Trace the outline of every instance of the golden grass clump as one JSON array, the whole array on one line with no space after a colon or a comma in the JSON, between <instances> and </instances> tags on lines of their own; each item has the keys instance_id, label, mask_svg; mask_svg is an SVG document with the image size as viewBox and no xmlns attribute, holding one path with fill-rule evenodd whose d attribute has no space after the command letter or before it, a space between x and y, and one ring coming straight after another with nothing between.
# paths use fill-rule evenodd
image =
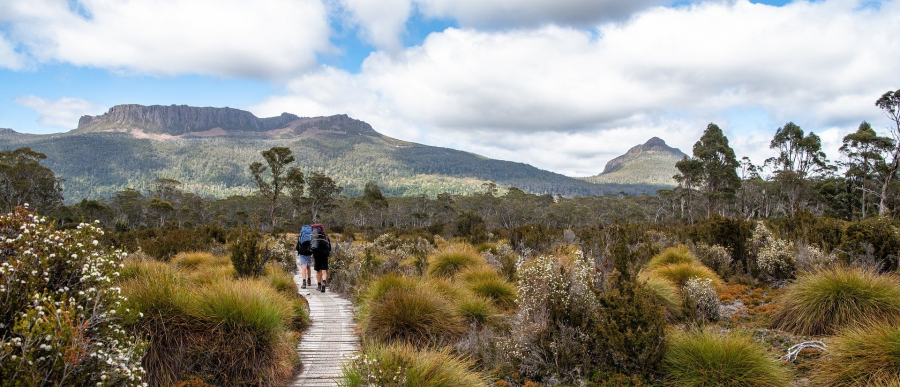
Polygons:
<instances>
[{"instance_id":1,"label":"golden grass clump","mask_svg":"<svg viewBox=\"0 0 900 387\"><path fill-rule=\"evenodd\" d=\"M719 334L707 331L693 331L691 332L675 332L670 335L662 364L665 386L693 387L720 386L727 387L776 387L787 386L790 381L790 373L776 361L767 351L747 336L733 333Z\"/></svg>"},{"instance_id":2,"label":"golden grass clump","mask_svg":"<svg viewBox=\"0 0 900 387\"><path fill-rule=\"evenodd\" d=\"M900 278L892 274L879 274L872 271L855 268L832 268L804 274L786 288L776 303L776 310L773 316L773 326L799 335L825 335L832 334L844 328L854 328L865 322L872 320L887 321L900 321Z\"/></svg>"},{"instance_id":3,"label":"golden grass clump","mask_svg":"<svg viewBox=\"0 0 900 387\"><path fill-rule=\"evenodd\" d=\"M479 266L485 264L484 258L472 247L466 244L452 244L447 247L430 256L428 260L429 265L428 272L428 276L445 278L452 277L462 270L473 267Z\"/></svg>"},{"instance_id":4,"label":"golden grass clump","mask_svg":"<svg viewBox=\"0 0 900 387\"><path fill-rule=\"evenodd\" d=\"M814 370L813 380L817 386L831 387L900 386L900 328L896 320L892 322L880 322L868 323L863 326L844 330L832 340L828 351Z\"/></svg>"},{"instance_id":5,"label":"golden grass clump","mask_svg":"<svg viewBox=\"0 0 900 387\"><path fill-rule=\"evenodd\" d=\"M671 282L679 287L683 287L689 279L694 278L708 279L712 280L712 285L715 286L722 284L722 280L714 271L698 262L692 262L690 263L674 263L657 267L646 273L647 277L658 277Z\"/></svg>"},{"instance_id":6,"label":"golden grass clump","mask_svg":"<svg viewBox=\"0 0 900 387\"><path fill-rule=\"evenodd\" d=\"M464 332L463 320L451 302L426 283L421 283L411 289L397 287L385 290L378 298L368 298L361 325L366 336L383 343L404 342L416 345L437 345L455 337Z\"/></svg>"},{"instance_id":7,"label":"golden grass clump","mask_svg":"<svg viewBox=\"0 0 900 387\"><path fill-rule=\"evenodd\" d=\"M485 265L467 269L457 275L457 280L463 282L465 287L478 296L487 298L493 301L496 306L507 310L514 308L516 300L516 295L517 291L516 286L504 279L497 270L490 266Z\"/></svg>"},{"instance_id":8,"label":"golden grass clump","mask_svg":"<svg viewBox=\"0 0 900 387\"><path fill-rule=\"evenodd\" d=\"M230 264L229 260L223 257L219 257L207 252L191 252L187 253L180 253L170 261L174 262L177 267L185 269L192 270L200 267L219 266L226 266Z\"/></svg>"},{"instance_id":9,"label":"golden grass clump","mask_svg":"<svg viewBox=\"0 0 900 387\"><path fill-rule=\"evenodd\" d=\"M274 288L280 292L284 293L287 295L292 296L296 294L298 290L297 286L292 276L281 267L273 264L268 264L264 269L263 275L267 282Z\"/></svg>"},{"instance_id":10,"label":"golden grass clump","mask_svg":"<svg viewBox=\"0 0 900 387\"><path fill-rule=\"evenodd\" d=\"M675 321L681 312L682 300L677 287L674 284L667 280L656 276L651 276L646 279L646 285L657 297L661 305L663 305L666 312L666 316L669 321Z\"/></svg>"},{"instance_id":11,"label":"golden grass clump","mask_svg":"<svg viewBox=\"0 0 900 387\"><path fill-rule=\"evenodd\" d=\"M487 378L473 370L471 362L453 354L449 349L437 350L427 350L419 349L407 344L382 345L376 344L366 346L362 355L344 368L342 377L337 384L343 387L381 386L416 387L482 387L488 385Z\"/></svg>"},{"instance_id":12,"label":"golden grass clump","mask_svg":"<svg viewBox=\"0 0 900 387\"><path fill-rule=\"evenodd\" d=\"M651 259L647 264L647 269L652 269L667 265L687 263L698 263L699 261L690 251L688 247L684 245L677 246L668 248L651 258Z\"/></svg>"}]
</instances>

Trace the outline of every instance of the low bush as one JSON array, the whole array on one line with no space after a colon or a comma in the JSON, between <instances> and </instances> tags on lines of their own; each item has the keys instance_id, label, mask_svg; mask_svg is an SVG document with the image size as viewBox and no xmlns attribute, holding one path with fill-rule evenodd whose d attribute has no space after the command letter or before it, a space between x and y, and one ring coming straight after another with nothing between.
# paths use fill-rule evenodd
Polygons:
<instances>
[{"instance_id":1,"label":"low bush","mask_svg":"<svg viewBox=\"0 0 900 387\"><path fill-rule=\"evenodd\" d=\"M347 387L380 386L387 387L482 387L487 385L487 378L472 369L470 363L446 350L433 351L417 349L412 346L404 344L386 345L374 344L366 347L361 355L344 368L342 377L338 382L338 386Z\"/></svg>"},{"instance_id":2,"label":"low bush","mask_svg":"<svg viewBox=\"0 0 900 387\"><path fill-rule=\"evenodd\" d=\"M856 326L862 322L873 319L888 321L897 321L900 317L900 279L894 275L880 275L872 271L855 268L834 268L801 275L795 282L785 288L784 292L777 301L773 321L775 327L797 334L808 335L822 335L831 334L843 328Z\"/></svg>"},{"instance_id":3,"label":"low bush","mask_svg":"<svg viewBox=\"0 0 900 387\"><path fill-rule=\"evenodd\" d=\"M712 269L720 276L724 278L728 276L731 272L732 260L731 252L725 247L717 245L708 245L703 243L699 243L694 246L694 253L702 264Z\"/></svg>"},{"instance_id":4,"label":"low bush","mask_svg":"<svg viewBox=\"0 0 900 387\"><path fill-rule=\"evenodd\" d=\"M93 224L81 224L71 230L57 231L48 220L19 207L11 213L0 216L0 328L0 386L140 386L144 371L139 361L145 354L146 347L136 336L123 329L132 314L116 284L125 254L109 249L100 242L105 231Z\"/></svg>"},{"instance_id":5,"label":"low bush","mask_svg":"<svg viewBox=\"0 0 900 387\"><path fill-rule=\"evenodd\" d=\"M230 254L232 263L239 277L256 277L261 275L266 262L264 247L260 244L261 236L256 232L243 230L236 240L230 245Z\"/></svg>"},{"instance_id":6,"label":"low bush","mask_svg":"<svg viewBox=\"0 0 900 387\"><path fill-rule=\"evenodd\" d=\"M717 321L720 315L719 308L720 305L718 295L712 287L712 280L708 279L695 278L688 279L682 291L682 295L684 310L684 314L688 319L697 324L701 324L712 321Z\"/></svg>"},{"instance_id":7,"label":"low bush","mask_svg":"<svg viewBox=\"0 0 900 387\"><path fill-rule=\"evenodd\" d=\"M693 331L670 334L662 365L664 383L669 386L690 387L722 386L727 387L774 387L787 386L791 380L787 370L778 364L773 357L748 337L738 334L718 334L707 331Z\"/></svg>"},{"instance_id":8,"label":"low bush","mask_svg":"<svg viewBox=\"0 0 900 387\"><path fill-rule=\"evenodd\" d=\"M844 330L832 340L828 351L814 371L813 379L816 386L832 387L897 386L900 381L900 328L895 321L889 322L871 323L861 327Z\"/></svg>"}]
</instances>

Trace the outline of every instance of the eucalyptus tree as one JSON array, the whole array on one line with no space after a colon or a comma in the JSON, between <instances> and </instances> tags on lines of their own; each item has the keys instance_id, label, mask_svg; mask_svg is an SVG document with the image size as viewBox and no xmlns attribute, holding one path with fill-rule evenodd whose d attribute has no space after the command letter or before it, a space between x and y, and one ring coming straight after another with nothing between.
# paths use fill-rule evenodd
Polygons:
<instances>
[{"instance_id":1,"label":"eucalyptus tree","mask_svg":"<svg viewBox=\"0 0 900 387\"><path fill-rule=\"evenodd\" d=\"M778 150L778 156L769 159L765 162L773 167L775 174L775 179L786 200L786 212L792 216L808 198L810 189L807 183L810 177L817 175L829 169L825 153L821 149L821 138L811 131L808 135L797 125L792 122L789 122L782 127L778 128L770 144L770 148Z\"/></svg>"},{"instance_id":2,"label":"eucalyptus tree","mask_svg":"<svg viewBox=\"0 0 900 387\"><path fill-rule=\"evenodd\" d=\"M699 187L707 201L707 216L718 210L721 201L733 198L741 182L736 170L740 165L736 159L735 154L722 130L715 123L710 123L699 140L693 145L693 158L680 160L676 165L680 173L674 179L687 188L695 186Z\"/></svg>"},{"instance_id":3,"label":"eucalyptus tree","mask_svg":"<svg viewBox=\"0 0 900 387\"><path fill-rule=\"evenodd\" d=\"M261 153L266 162L266 166L259 162L254 162L249 166L253 179L259 190L260 194L269 201L269 213L272 231L276 228L275 214L279 199L282 195L285 188L290 188L294 197L299 189L301 196L304 180L303 173L296 167L289 166L295 159L288 147L274 147Z\"/></svg>"},{"instance_id":4,"label":"eucalyptus tree","mask_svg":"<svg viewBox=\"0 0 900 387\"><path fill-rule=\"evenodd\" d=\"M900 166L900 89L893 91L889 91L882 95L875 103L877 107L881 109L892 122L892 126L889 128L890 134L894 141L894 146L891 155L888 159L886 174L881 188L879 210L879 216L886 216L888 213L887 203L889 194L888 193L889 187Z\"/></svg>"},{"instance_id":5,"label":"eucalyptus tree","mask_svg":"<svg viewBox=\"0 0 900 387\"><path fill-rule=\"evenodd\" d=\"M0 200L6 212L10 212L14 207L29 204L32 209L36 209L48 214L61 205L63 200L61 184L62 179L57 178L52 170L39 163L46 159L46 155L27 148L0 151Z\"/></svg>"},{"instance_id":6,"label":"eucalyptus tree","mask_svg":"<svg viewBox=\"0 0 900 387\"><path fill-rule=\"evenodd\" d=\"M886 158L895 147L894 140L888 137L879 136L868 122L863 121L855 132L844 137L840 152L847 157L845 177L861 192L860 216L865 218L868 212L869 203L867 199L870 193L876 196L880 195L879 189L883 187L884 182L889 181L892 176Z\"/></svg>"},{"instance_id":7,"label":"eucalyptus tree","mask_svg":"<svg viewBox=\"0 0 900 387\"><path fill-rule=\"evenodd\" d=\"M308 196L301 201L306 204L310 211L313 223L317 221L320 211L329 208L343 189L332 179L323 173L314 171L309 173L307 180L307 188Z\"/></svg>"}]
</instances>

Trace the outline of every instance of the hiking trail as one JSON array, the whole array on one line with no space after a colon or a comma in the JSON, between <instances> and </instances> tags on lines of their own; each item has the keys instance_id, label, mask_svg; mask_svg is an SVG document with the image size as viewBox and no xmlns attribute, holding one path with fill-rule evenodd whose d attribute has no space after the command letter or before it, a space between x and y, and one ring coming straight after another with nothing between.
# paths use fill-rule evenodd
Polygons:
<instances>
[{"instance_id":1,"label":"hiking trail","mask_svg":"<svg viewBox=\"0 0 900 387\"><path fill-rule=\"evenodd\" d=\"M342 374L342 367L350 358L358 353L360 349L360 338L357 334L352 304L329 289L324 293L318 291L314 287L306 289L298 289L300 294L309 301L311 324L310 328L304 333L298 349L303 367L302 371L291 383L291 387L302 387L337 386L337 380ZM298 285L303 281L299 274L294 277Z\"/></svg>"}]
</instances>

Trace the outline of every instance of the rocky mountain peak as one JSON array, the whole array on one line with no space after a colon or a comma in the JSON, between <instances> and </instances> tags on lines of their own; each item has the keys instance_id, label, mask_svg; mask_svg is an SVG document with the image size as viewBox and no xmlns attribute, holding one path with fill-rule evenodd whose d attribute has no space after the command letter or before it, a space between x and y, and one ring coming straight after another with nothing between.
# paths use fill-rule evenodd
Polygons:
<instances>
[{"instance_id":1,"label":"rocky mountain peak","mask_svg":"<svg viewBox=\"0 0 900 387\"><path fill-rule=\"evenodd\" d=\"M602 173L603 174L614 172L622 168L625 164L635 160L646 154L654 154L658 153L671 155L678 158L686 156L681 150L668 146L665 141L657 137L653 137L643 144L635 146L623 155L610 160L606 165Z\"/></svg>"},{"instance_id":2,"label":"rocky mountain peak","mask_svg":"<svg viewBox=\"0 0 900 387\"><path fill-rule=\"evenodd\" d=\"M283 128L300 117L286 112L277 117L259 118L249 112L233 108L197 107L182 105L156 105L148 106L132 104L114 106L101 116L82 116L75 132L118 131L133 129L139 129L147 133L174 135L180 135L220 128L226 131L234 130L256 132Z\"/></svg>"}]
</instances>

